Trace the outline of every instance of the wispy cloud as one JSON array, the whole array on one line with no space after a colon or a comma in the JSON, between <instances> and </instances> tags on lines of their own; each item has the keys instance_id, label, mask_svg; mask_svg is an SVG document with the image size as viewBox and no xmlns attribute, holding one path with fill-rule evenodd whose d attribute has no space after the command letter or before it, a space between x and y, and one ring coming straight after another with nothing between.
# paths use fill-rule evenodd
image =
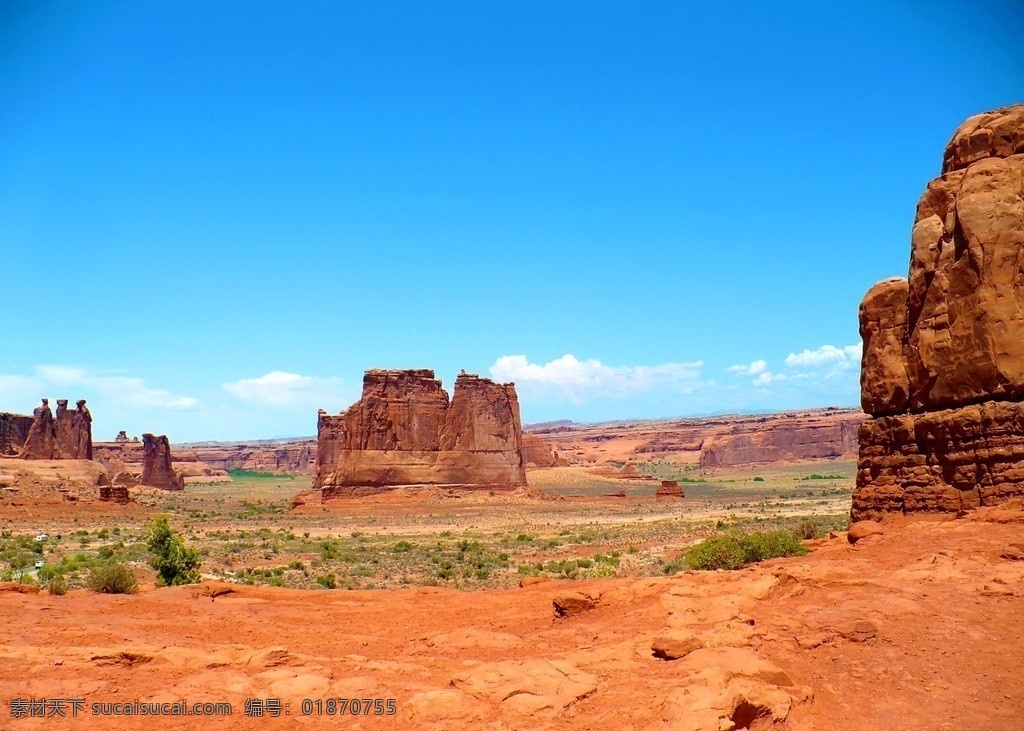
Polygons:
<instances>
[{"instance_id":1,"label":"wispy cloud","mask_svg":"<svg viewBox=\"0 0 1024 731\"><path fill-rule=\"evenodd\" d=\"M827 368L845 371L854 370L860 368L861 353L862 349L860 345L851 345L840 348L830 345L824 345L814 350L804 350L798 354L794 353L789 354L785 360L786 366L796 370Z\"/></svg>"},{"instance_id":2,"label":"wispy cloud","mask_svg":"<svg viewBox=\"0 0 1024 731\"><path fill-rule=\"evenodd\" d=\"M257 378L244 379L222 384L223 389L233 396L247 403L279 408L302 409L332 406L336 407L353 399L342 378L322 378L278 371L273 371Z\"/></svg>"},{"instance_id":3,"label":"wispy cloud","mask_svg":"<svg viewBox=\"0 0 1024 731\"><path fill-rule=\"evenodd\" d=\"M43 396L76 398L85 397L102 401L110 408L137 409L187 409L197 406L199 401L193 397L175 394L167 390L149 387L142 378L96 372L81 367L62 365L40 365L34 369L32 375L0 375L0 396L5 406L12 408L25 408Z\"/></svg>"},{"instance_id":4,"label":"wispy cloud","mask_svg":"<svg viewBox=\"0 0 1024 731\"><path fill-rule=\"evenodd\" d=\"M751 379L753 385L760 387L787 381L822 382L835 379L846 381L859 370L861 351L861 345L852 345L841 347L826 344L815 349L806 349L798 353L790 353L784 360L786 370L782 372L774 372L770 370L767 361L762 359L756 360L746 365L734 365L725 369L738 377Z\"/></svg>"},{"instance_id":5,"label":"wispy cloud","mask_svg":"<svg viewBox=\"0 0 1024 731\"><path fill-rule=\"evenodd\" d=\"M681 393L688 393L701 385L700 375L703 363L699 361L684 363L671 363L649 366L609 366L596 359L580 360L570 353L544 364L532 363L524 355L513 355L500 357L489 369L491 376L500 381L515 381L521 394L525 391L529 395L543 395L563 399L578 405L590 399L604 397L620 398L658 389L667 389Z\"/></svg>"}]
</instances>

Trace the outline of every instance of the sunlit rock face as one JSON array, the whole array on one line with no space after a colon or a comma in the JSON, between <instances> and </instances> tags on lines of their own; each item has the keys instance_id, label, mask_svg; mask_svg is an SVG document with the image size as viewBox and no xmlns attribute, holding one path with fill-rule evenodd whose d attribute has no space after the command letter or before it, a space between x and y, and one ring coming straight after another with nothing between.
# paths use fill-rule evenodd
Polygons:
<instances>
[{"instance_id":1,"label":"sunlit rock face","mask_svg":"<svg viewBox=\"0 0 1024 731\"><path fill-rule=\"evenodd\" d=\"M1024 295L1024 106L1015 106L971 117L957 130L945 151L942 175L930 182L918 205L911 241L909 278L884 280L870 289L860 307L860 328L864 343L861 377L862 407L872 417L860 427L858 477L853 502L853 518L877 517L888 512L958 512L1024 495Z\"/></svg>"},{"instance_id":2,"label":"sunlit rock face","mask_svg":"<svg viewBox=\"0 0 1024 731\"><path fill-rule=\"evenodd\" d=\"M490 488L510 488L526 485L522 448L522 433L518 402L514 384L501 384L464 372L458 376L451 400L432 370L370 370L365 373L361 399L346 411L333 416L320 411L316 468L314 487L322 489L325 498L368 489L424 484Z\"/></svg>"}]
</instances>

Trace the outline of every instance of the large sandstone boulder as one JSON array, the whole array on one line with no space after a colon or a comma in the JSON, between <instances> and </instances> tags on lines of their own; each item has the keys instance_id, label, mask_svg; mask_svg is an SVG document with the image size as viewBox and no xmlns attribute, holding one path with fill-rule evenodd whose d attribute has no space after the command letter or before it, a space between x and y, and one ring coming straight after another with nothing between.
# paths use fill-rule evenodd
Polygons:
<instances>
[{"instance_id":1,"label":"large sandstone boulder","mask_svg":"<svg viewBox=\"0 0 1024 731\"><path fill-rule=\"evenodd\" d=\"M958 129L946 149L941 176L930 182L919 204L911 238L911 256L908 280L887 280L872 287L860 307L860 327L864 345L861 379L863 409L876 418L860 426L858 478L853 503L853 518L877 517L887 512L958 512L1024 494L1024 331L1024 105L973 116Z\"/></svg>"},{"instance_id":2,"label":"large sandstone boulder","mask_svg":"<svg viewBox=\"0 0 1024 731\"><path fill-rule=\"evenodd\" d=\"M361 400L336 417L321 411L318 422L317 468L313 487L322 488L325 499L357 489L419 484L440 484L485 487L512 487L526 485L522 448L522 435L518 402L513 384L500 384L464 372L458 376L452 401L430 369L390 371L372 370L365 373Z\"/></svg>"}]
</instances>

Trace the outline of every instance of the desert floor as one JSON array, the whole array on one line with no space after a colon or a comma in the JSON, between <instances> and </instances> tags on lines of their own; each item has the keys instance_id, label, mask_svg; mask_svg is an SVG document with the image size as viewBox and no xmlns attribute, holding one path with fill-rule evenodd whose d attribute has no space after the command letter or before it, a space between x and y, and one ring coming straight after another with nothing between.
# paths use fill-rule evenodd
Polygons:
<instances>
[{"instance_id":1,"label":"desert floor","mask_svg":"<svg viewBox=\"0 0 1024 731\"><path fill-rule=\"evenodd\" d=\"M531 473L531 490L508 494L397 491L380 497L291 507L291 496L305 487L302 479L253 478L225 485L192 486L182 495L145 494L135 505L70 508L13 500L1 505L7 543L46 531L43 559L112 554L134 566L145 584L136 595L101 595L75 588L62 597L10 582L1 593L0 728L235 728L343 726L347 728L790 729L1004 729L1024 718L1024 513L1019 505L979 511L964 519L887 520L881 533L851 546L837 524L849 504L850 464L820 464L691 476L686 500L655 500L651 483L629 483L626 498L594 497L623 485L563 469ZM664 573L664 567L700 537L723 531L789 527L812 521L825 531L807 556L771 560L739 571ZM141 540L146 521L163 512L204 554L204 584L155 590ZM181 701L231 704L229 717L118 717L93 715L92 703ZM15 717L34 700L86 700L77 717ZM266 700L281 703L279 717L267 716Z\"/></svg>"}]
</instances>

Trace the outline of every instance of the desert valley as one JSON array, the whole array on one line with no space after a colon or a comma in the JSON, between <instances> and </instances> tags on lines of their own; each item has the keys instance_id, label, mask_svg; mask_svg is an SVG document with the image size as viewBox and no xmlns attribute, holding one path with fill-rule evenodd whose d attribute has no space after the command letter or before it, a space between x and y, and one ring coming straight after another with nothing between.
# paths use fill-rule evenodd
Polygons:
<instances>
[{"instance_id":1,"label":"desert valley","mask_svg":"<svg viewBox=\"0 0 1024 731\"><path fill-rule=\"evenodd\" d=\"M0 272L5 283L0 367L0 731L314 729L433 731L1004 731L1024 720L1024 117L1020 0L930 3L423 2L240 3L191 0L62 4L0 2Z\"/></svg>"},{"instance_id":2,"label":"desert valley","mask_svg":"<svg viewBox=\"0 0 1024 731\"><path fill-rule=\"evenodd\" d=\"M559 422L522 427L516 387L462 372L450 396L432 370L367 370L360 400L338 416L320 411L318 438L278 442L174 445L154 433L93 442L91 413L84 402L0 417L4 640L0 693L11 701L11 728L135 728L148 708L188 700L185 718L151 715L144 722L170 728L345 724L352 728L782 729L1007 728L1023 716L1024 454L1019 398L1024 392L1020 274L1006 275L1023 252L1024 106L972 117L958 130L916 211L910 277L876 284L861 304L863 410L829 408L764 415L582 424Z\"/></svg>"}]
</instances>

